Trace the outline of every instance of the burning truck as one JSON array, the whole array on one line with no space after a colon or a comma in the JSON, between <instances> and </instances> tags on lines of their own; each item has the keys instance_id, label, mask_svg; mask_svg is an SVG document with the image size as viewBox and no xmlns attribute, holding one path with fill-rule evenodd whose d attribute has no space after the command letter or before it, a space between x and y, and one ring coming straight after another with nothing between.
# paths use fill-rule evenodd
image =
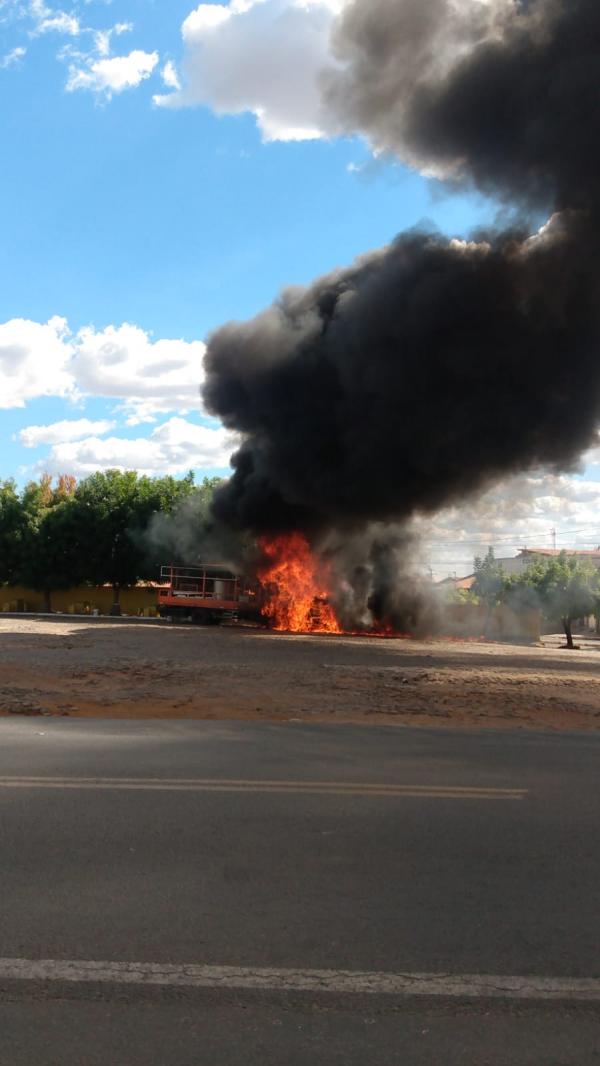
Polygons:
<instances>
[{"instance_id":1,"label":"burning truck","mask_svg":"<svg viewBox=\"0 0 600 1066\"><path fill-rule=\"evenodd\" d=\"M417 615L425 618L423 585L419 593L413 592L413 615L407 619L406 608L407 576L403 582L404 615L396 614L374 594L368 597L362 612L358 613L354 602L348 610L348 597L352 602L354 590L347 578L340 582L335 565L335 554L330 559L313 550L307 538L298 532L284 535L260 538L257 544L257 555L247 568L253 576L226 563L189 566L162 566L158 598L159 615L165 619L190 621L200 624L217 624L236 621L256 622L274 630L296 633L398 635L414 630ZM373 569L360 566L358 570L363 584L373 589Z\"/></svg>"},{"instance_id":2,"label":"burning truck","mask_svg":"<svg viewBox=\"0 0 600 1066\"><path fill-rule=\"evenodd\" d=\"M165 565L161 567L161 583L158 593L158 609L161 617L172 620L187 620L199 624L218 624L234 621L259 622L270 628L295 632L342 632L328 599L328 589L318 571L322 570L305 539L299 535L286 538L275 538L260 545L264 562L258 568L256 578L251 578L223 563L188 566Z\"/></svg>"}]
</instances>

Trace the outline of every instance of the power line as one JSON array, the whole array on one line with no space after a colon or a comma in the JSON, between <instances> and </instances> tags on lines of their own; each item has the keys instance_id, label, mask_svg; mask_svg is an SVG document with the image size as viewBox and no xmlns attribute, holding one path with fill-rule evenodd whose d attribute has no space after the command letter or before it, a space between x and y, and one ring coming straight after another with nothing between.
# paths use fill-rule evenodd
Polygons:
<instances>
[{"instance_id":1,"label":"power line","mask_svg":"<svg viewBox=\"0 0 600 1066\"><path fill-rule=\"evenodd\" d=\"M464 540L456 539L443 541L424 537L424 544L437 547L474 546L490 546L502 544L506 547L523 547L527 540L535 541L562 536L576 535L592 529L596 531L595 536L590 536L585 543L597 543L600 538L600 531L594 526L586 526L578 529L555 531L548 533L532 534L528 535L510 534L495 536L485 533L475 534L482 539Z\"/></svg>"},{"instance_id":2,"label":"power line","mask_svg":"<svg viewBox=\"0 0 600 1066\"><path fill-rule=\"evenodd\" d=\"M495 536L486 531L474 534L474 536L491 539L497 542L516 539L517 538L521 541L527 538L519 532ZM591 529L598 530L594 524L575 529L556 531L556 536L573 535L584 532ZM533 534L539 539L544 539L555 536L553 531L549 533L539 533ZM476 541L464 541L464 543L476 543Z\"/></svg>"}]
</instances>

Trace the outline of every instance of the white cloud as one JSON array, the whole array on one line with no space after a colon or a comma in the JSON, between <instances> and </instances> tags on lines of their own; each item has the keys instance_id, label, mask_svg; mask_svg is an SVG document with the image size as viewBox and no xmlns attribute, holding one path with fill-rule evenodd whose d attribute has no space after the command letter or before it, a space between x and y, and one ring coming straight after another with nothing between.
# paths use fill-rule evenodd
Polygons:
<instances>
[{"instance_id":1,"label":"white cloud","mask_svg":"<svg viewBox=\"0 0 600 1066\"><path fill-rule=\"evenodd\" d=\"M75 17L64 12L59 11L41 21L37 28L37 33L55 32L71 36L77 36L80 32L80 27L79 20Z\"/></svg>"},{"instance_id":2,"label":"white cloud","mask_svg":"<svg viewBox=\"0 0 600 1066\"><path fill-rule=\"evenodd\" d=\"M78 36L81 31L79 19L75 15L59 10L48 7L43 0L30 0L30 13L34 20L33 35L54 32L71 36Z\"/></svg>"},{"instance_id":3,"label":"white cloud","mask_svg":"<svg viewBox=\"0 0 600 1066\"><path fill-rule=\"evenodd\" d=\"M181 474L190 469L225 469L228 465L230 455L236 442L224 428L200 425L178 417L174 417L153 430L149 438L129 439L115 436L103 439L92 436L76 442L67 442L53 446L48 456L38 464L38 469L55 474L67 472L82 477L99 470L110 468L135 469L144 474Z\"/></svg>"},{"instance_id":4,"label":"white cloud","mask_svg":"<svg viewBox=\"0 0 600 1066\"><path fill-rule=\"evenodd\" d=\"M3 70L11 68L10 67L18 65L21 59L25 56L27 50L25 47L17 46L0 58L0 69Z\"/></svg>"},{"instance_id":5,"label":"white cloud","mask_svg":"<svg viewBox=\"0 0 600 1066\"><path fill-rule=\"evenodd\" d=\"M23 447L32 448L47 444L58 444L82 439L91 435L103 435L115 428L115 421L99 420L95 421L85 418L75 420L64 420L46 425L33 425L26 427L19 432L18 438Z\"/></svg>"},{"instance_id":6,"label":"white cloud","mask_svg":"<svg viewBox=\"0 0 600 1066\"><path fill-rule=\"evenodd\" d=\"M90 326L74 334L69 331L66 319L55 317L45 324L17 318L0 325L0 408L18 408L39 397L56 397L79 402L92 397L116 401L117 409L128 416L128 424L153 421L162 413L178 413L153 427L148 437L105 436L115 429L114 419L65 419L45 425L26 425L18 434L19 443L28 448L50 445L48 454L33 469L81 476L106 467L133 468L146 472L179 474L191 468L220 469L227 467L236 438L217 423L205 424L180 417L191 409L203 414L199 392L205 346L201 341L188 342L180 339L153 339L149 333L134 325L109 326L99 331Z\"/></svg>"},{"instance_id":7,"label":"white cloud","mask_svg":"<svg viewBox=\"0 0 600 1066\"><path fill-rule=\"evenodd\" d=\"M205 33L223 24L235 13L240 13L248 9L248 4L243 5L233 2L230 6L219 4L212 4L202 3L185 19L182 29L184 38Z\"/></svg>"},{"instance_id":8,"label":"white cloud","mask_svg":"<svg viewBox=\"0 0 600 1066\"><path fill-rule=\"evenodd\" d=\"M115 93L139 86L153 72L159 61L158 53L135 49L124 55L113 55L113 39L133 30L133 23L121 20L106 28L90 25L80 11L82 2L88 7L93 3L107 7L113 0L73 0L70 11L51 6L43 0L0 0L0 24L7 22L16 24L31 38L49 34L57 34L68 38L56 54L58 59L69 64L66 91L87 90L108 99ZM15 64L25 55L26 49L20 45L0 58L0 70Z\"/></svg>"},{"instance_id":9,"label":"white cloud","mask_svg":"<svg viewBox=\"0 0 600 1066\"><path fill-rule=\"evenodd\" d=\"M202 342L171 339L152 340L151 335L135 325L124 324L119 327L109 326L99 332L90 327L80 331L75 341L75 353L71 368L75 380L82 393L121 400L130 417L130 423L151 420L157 413L177 410L181 412L201 407L199 389L202 378L205 346Z\"/></svg>"},{"instance_id":10,"label":"white cloud","mask_svg":"<svg viewBox=\"0 0 600 1066\"><path fill-rule=\"evenodd\" d=\"M155 103L160 106L176 107L197 104L209 106L218 114L254 113L264 140L301 140L318 138L328 133L328 122L321 103L319 80L322 70L333 65L327 44L333 17L341 8L344 0L234 0L228 5L201 4L183 21L182 32L185 48L183 88L170 94L155 96Z\"/></svg>"},{"instance_id":11,"label":"white cloud","mask_svg":"<svg viewBox=\"0 0 600 1066\"><path fill-rule=\"evenodd\" d=\"M153 339L149 333L134 325L108 326L100 331L89 326L72 335L65 319L56 316L45 324L23 319L14 319L0 325L0 408L22 407L30 400L44 396L64 397L75 401L91 396L115 400L126 414L130 424L154 420L159 413L201 411L199 388L202 380L205 345L199 341L188 342L180 339Z\"/></svg>"},{"instance_id":12,"label":"white cloud","mask_svg":"<svg viewBox=\"0 0 600 1066\"><path fill-rule=\"evenodd\" d=\"M167 87L178 91L181 87L177 71L174 64L170 59L164 65L162 69L161 74L164 83Z\"/></svg>"},{"instance_id":13,"label":"white cloud","mask_svg":"<svg viewBox=\"0 0 600 1066\"><path fill-rule=\"evenodd\" d=\"M69 368L71 349L68 339L68 327L65 319L55 316L45 324L22 319L14 319L0 325L0 408L24 407L28 400L43 396L74 397L76 393L74 381Z\"/></svg>"},{"instance_id":14,"label":"white cloud","mask_svg":"<svg viewBox=\"0 0 600 1066\"><path fill-rule=\"evenodd\" d=\"M131 88L135 88L152 74L159 61L159 56L157 52L148 53L140 50L133 50L128 55L88 60L84 66L70 65L66 87L67 91L87 90L110 97L113 93L118 93Z\"/></svg>"},{"instance_id":15,"label":"white cloud","mask_svg":"<svg viewBox=\"0 0 600 1066\"><path fill-rule=\"evenodd\" d=\"M93 31L95 50L98 57L105 57L110 55L111 41L113 35L119 36L127 32L133 31L133 23L118 23L106 30Z\"/></svg>"},{"instance_id":16,"label":"white cloud","mask_svg":"<svg viewBox=\"0 0 600 1066\"><path fill-rule=\"evenodd\" d=\"M520 475L502 481L483 494L444 510L433 517L419 520L415 525L425 542L426 555L438 577L456 572L459 576L472 572L473 556L485 554L488 546L493 545L497 557L512 557L523 547L552 547L555 529L557 547L596 547L600 542L600 521L599 517L600 481L541 472L536 474ZM591 451L582 457L581 465L592 472L596 452Z\"/></svg>"}]
</instances>

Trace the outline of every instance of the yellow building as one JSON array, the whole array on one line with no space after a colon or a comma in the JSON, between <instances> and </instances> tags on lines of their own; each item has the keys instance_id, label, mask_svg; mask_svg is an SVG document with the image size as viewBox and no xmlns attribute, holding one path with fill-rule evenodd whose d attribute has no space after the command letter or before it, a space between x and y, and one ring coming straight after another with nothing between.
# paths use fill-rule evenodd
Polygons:
<instances>
[{"instance_id":1,"label":"yellow building","mask_svg":"<svg viewBox=\"0 0 600 1066\"><path fill-rule=\"evenodd\" d=\"M66 590L51 591L51 606L54 613L91 614L109 615L114 601L113 588L109 585L102 586L75 586ZM121 589L119 598L123 615L142 615L151 616L157 613L158 587L157 583L141 583L133 587ZM3 612L43 612L45 608L45 598L43 593L20 586L3 586L0 590L0 605Z\"/></svg>"}]
</instances>

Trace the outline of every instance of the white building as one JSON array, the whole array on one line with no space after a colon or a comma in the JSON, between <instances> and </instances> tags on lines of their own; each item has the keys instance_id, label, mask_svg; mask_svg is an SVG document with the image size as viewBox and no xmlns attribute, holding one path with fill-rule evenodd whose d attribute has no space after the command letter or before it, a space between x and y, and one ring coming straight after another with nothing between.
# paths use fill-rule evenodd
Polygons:
<instances>
[{"instance_id":1,"label":"white building","mask_svg":"<svg viewBox=\"0 0 600 1066\"><path fill-rule=\"evenodd\" d=\"M501 565L506 574L522 574L530 564L540 559L545 559L559 556L563 550L569 558L574 557L582 561L589 561L596 569L600 569L600 547L593 550L541 548L522 548L516 556L508 557L496 557L496 562ZM462 577L449 577L439 582L439 586L453 586L458 589L470 589L475 579L475 574L471 573Z\"/></svg>"}]
</instances>

